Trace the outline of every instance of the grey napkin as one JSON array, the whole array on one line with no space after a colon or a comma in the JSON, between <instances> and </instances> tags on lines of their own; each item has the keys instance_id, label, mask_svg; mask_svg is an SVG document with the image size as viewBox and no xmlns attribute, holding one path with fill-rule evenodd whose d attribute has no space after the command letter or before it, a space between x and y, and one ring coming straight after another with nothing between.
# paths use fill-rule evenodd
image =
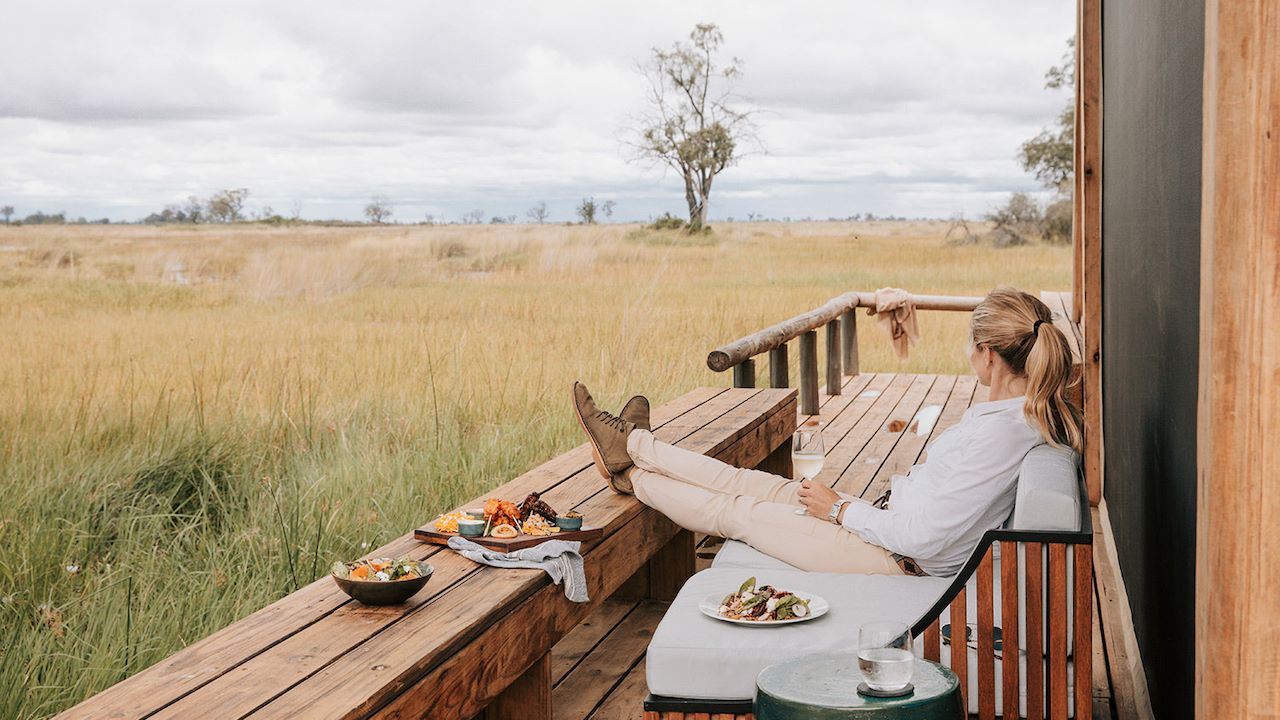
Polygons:
<instances>
[{"instance_id":1,"label":"grey napkin","mask_svg":"<svg viewBox=\"0 0 1280 720\"><path fill-rule=\"evenodd\" d=\"M589 601L586 585L583 560L579 552L581 543L577 541L549 540L534 546L506 553L486 548L461 536L454 536L449 539L448 546L464 556L478 563L497 567L542 569L549 575L555 585L563 583L566 597L571 601L580 603Z\"/></svg>"}]
</instances>

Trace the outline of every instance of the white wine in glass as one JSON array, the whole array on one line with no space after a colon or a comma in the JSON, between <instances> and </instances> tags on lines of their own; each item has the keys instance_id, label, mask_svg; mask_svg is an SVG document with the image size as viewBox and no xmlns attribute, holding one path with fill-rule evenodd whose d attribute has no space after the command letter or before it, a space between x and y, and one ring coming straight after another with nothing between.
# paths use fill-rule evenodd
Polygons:
<instances>
[{"instance_id":1,"label":"white wine in glass","mask_svg":"<svg viewBox=\"0 0 1280 720\"><path fill-rule=\"evenodd\" d=\"M817 427L797 430L793 437L792 452L793 470L798 480L815 478L821 472L825 458L825 451L821 433Z\"/></svg>"}]
</instances>

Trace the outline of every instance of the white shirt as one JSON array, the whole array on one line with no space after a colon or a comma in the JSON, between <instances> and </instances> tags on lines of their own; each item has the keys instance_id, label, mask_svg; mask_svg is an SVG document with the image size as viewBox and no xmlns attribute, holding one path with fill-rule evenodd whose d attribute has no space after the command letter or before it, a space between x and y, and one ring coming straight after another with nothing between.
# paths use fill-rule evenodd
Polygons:
<instances>
[{"instance_id":1,"label":"white shirt","mask_svg":"<svg viewBox=\"0 0 1280 720\"><path fill-rule=\"evenodd\" d=\"M957 424L946 430L930 445L926 462L912 467L907 476L894 475L889 509L879 510L864 502L854 502L845 509L842 525L869 542L913 559L932 576L950 576L959 571L985 531L1002 526L1012 510L1016 494L1016 474L1026 453L1044 440L1023 414L1024 396L1009 399L975 404L968 409Z\"/></svg>"}]
</instances>

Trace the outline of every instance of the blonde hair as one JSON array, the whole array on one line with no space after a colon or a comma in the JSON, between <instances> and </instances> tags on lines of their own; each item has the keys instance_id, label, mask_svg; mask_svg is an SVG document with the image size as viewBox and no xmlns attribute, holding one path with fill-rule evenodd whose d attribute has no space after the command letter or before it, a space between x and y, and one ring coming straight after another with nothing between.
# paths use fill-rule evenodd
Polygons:
<instances>
[{"instance_id":1,"label":"blonde hair","mask_svg":"<svg viewBox=\"0 0 1280 720\"><path fill-rule=\"evenodd\" d=\"M1050 309L1036 297L1008 286L996 288L973 311L970 327L971 342L977 347L987 347L1005 360L1015 374L1027 376L1028 382L1024 412L1046 441L1055 446L1068 446L1080 452L1083 442L1082 419L1079 409L1067 402L1066 392L1071 383L1072 356L1066 337L1053 324Z\"/></svg>"}]
</instances>

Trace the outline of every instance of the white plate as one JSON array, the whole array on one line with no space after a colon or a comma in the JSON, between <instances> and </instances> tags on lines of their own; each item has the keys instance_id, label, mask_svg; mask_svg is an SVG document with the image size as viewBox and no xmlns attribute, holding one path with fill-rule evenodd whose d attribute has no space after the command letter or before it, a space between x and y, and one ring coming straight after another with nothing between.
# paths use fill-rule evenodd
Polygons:
<instances>
[{"instance_id":1,"label":"white plate","mask_svg":"<svg viewBox=\"0 0 1280 720\"><path fill-rule=\"evenodd\" d=\"M699 603L699 609L703 614L721 621L748 626L780 626L808 621L825 615L829 609L829 603L819 596L799 591L791 591L799 597L809 602L810 613L805 617L782 620L758 621L736 619L724 617L719 614L719 609L721 602L728 593L717 594L709 596Z\"/></svg>"}]
</instances>

